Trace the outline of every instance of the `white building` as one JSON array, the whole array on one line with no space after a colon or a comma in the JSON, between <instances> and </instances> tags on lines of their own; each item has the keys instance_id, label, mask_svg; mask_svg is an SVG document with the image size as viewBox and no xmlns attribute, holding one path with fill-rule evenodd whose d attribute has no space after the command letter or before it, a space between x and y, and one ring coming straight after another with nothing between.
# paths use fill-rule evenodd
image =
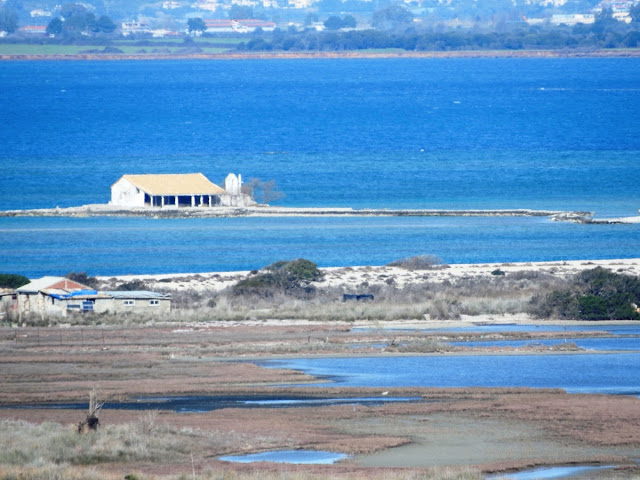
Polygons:
<instances>
[{"instance_id":1,"label":"white building","mask_svg":"<svg viewBox=\"0 0 640 480\"><path fill-rule=\"evenodd\" d=\"M128 207L203 207L226 206L242 207L254 204L251 198L241 192L242 176L231 173L226 177L224 189L212 183L201 173L187 174L130 175L123 175L111 188L111 198L110 205Z\"/></svg>"},{"instance_id":2,"label":"white building","mask_svg":"<svg viewBox=\"0 0 640 480\"><path fill-rule=\"evenodd\" d=\"M121 27L121 32L123 36L126 36L134 34L146 34L151 32L151 28L150 28L149 24L142 22L138 22L134 20L129 22L122 22Z\"/></svg>"},{"instance_id":3,"label":"white building","mask_svg":"<svg viewBox=\"0 0 640 480\"><path fill-rule=\"evenodd\" d=\"M553 25L565 25L572 26L578 24L593 24L595 21L595 16L592 14L553 14L549 22Z\"/></svg>"}]
</instances>

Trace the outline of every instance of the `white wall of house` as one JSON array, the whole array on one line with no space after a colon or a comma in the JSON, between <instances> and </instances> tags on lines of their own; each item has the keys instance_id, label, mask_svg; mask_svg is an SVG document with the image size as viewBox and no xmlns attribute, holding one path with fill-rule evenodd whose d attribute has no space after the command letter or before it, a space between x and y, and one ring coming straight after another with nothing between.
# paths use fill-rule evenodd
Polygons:
<instances>
[{"instance_id":1,"label":"white wall of house","mask_svg":"<svg viewBox=\"0 0 640 480\"><path fill-rule=\"evenodd\" d=\"M145 204L145 193L136 187L126 179L122 178L111 187L111 198L110 205L116 205L134 207L143 207Z\"/></svg>"},{"instance_id":2,"label":"white wall of house","mask_svg":"<svg viewBox=\"0 0 640 480\"><path fill-rule=\"evenodd\" d=\"M65 316L66 303L62 300L40 293L32 293L28 294L20 293L18 296L18 310L21 315L37 315L42 317L51 315L56 316Z\"/></svg>"},{"instance_id":3,"label":"white wall of house","mask_svg":"<svg viewBox=\"0 0 640 480\"><path fill-rule=\"evenodd\" d=\"M113 298L111 299L96 299L94 306L94 313L126 313L130 312L141 313L146 312L153 314L169 313L171 309L171 299L140 299L142 298L128 299Z\"/></svg>"},{"instance_id":4,"label":"white wall of house","mask_svg":"<svg viewBox=\"0 0 640 480\"><path fill-rule=\"evenodd\" d=\"M89 299L78 298L60 299L40 293L36 294L19 294L19 311L21 315L36 315L43 318L48 316L61 317L66 317L70 314L87 312L100 313L138 313L147 312L154 315L158 314L169 313L171 309L171 300L167 298L148 299L144 298L127 299L119 298L97 298ZM92 308L87 309L84 303L93 303Z\"/></svg>"}]
</instances>

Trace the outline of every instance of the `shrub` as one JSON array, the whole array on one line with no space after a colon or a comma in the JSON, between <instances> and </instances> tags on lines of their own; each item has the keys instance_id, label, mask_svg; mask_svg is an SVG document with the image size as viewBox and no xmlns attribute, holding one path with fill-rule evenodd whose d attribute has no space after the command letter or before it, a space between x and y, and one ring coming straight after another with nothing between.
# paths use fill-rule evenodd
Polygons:
<instances>
[{"instance_id":1,"label":"shrub","mask_svg":"<svg viewBox=\"0 0 640 480\"><path fill-rule=\"evenodd\" d=\"M614 273L601 267L583 271L575 277L568 288L553 291L543 297L536 297L532 299L530 312L539 317L552 317L572 319L595 320L620 320L625 319L640 320L640 314L636 306L640 301L640 279L627 275Z\"/></svg>"},{"instance_id":2,"label":"shrub","mask_svg":"<svg viewBox=\"0 0 640 480\"><path fill-rule=\"evenodd\" d=\"M129 291L146 290L147 288L146 284L143 281L139 280L132 280L134 281L127 282L122 284L117 287L116 286L116 290L121 291Z\"/></svg>"},{"instance_id":3,"label":"shrub","mask_svg":"<svg viewBox=\"0 0 640 480\"><path fill-rule=\"evenodd\" d=\"M505 272L498 268L492 271L491 274L495 276L504 276L505 274Z\"/></svg>"},{"instance_id":4,"label":"shrub","mask_svg":"<svg viewBox=\"0 0 640 480\"><path fill-rule=\"evenodd\" d=\"M235 295L255 295L269 297L273 296L277 293L283 293L299 297L312 295L315 291L315 287L310 285L311 282L319 281L323 279L323 273L318 269L316 264L306 259L297 259L290 261L279 261L264 268L265 273L259 273L249 278L240 281L234 286L232 290Z\"/></svg>"},{"instance_id":5,"label":"shrub","mask_svg":"<svg viewBox=\"0 0 640 480\"><path fill-rule=\"evenodd\" d=\"M15 289L30 283L30 281L28 278L21 275L15 274L0 273L0 288L8 288Z\"/></svg>"},{"instance_id":6,"label":"shrub","mask_svg":"<svg viewBox=\"0 0 640 480\"><path fill-rule=\"evenodd\" d=\"M387 264L387 266L404 268L411 270L426 270L431 269L437 266L444 266L443 260L436 256L432 255L419 255L417 256L409 257L393 261Z\"/></svg>"},{"instance_id":7,"label":"shrub","mask_svg":"<svg viewBox=\"0 0 640 480\"><path fill-rule=\"evenodd\" d=\"M305 259L298 259L291 261L280 261L265 267L265 270L284 276L290 281L298 282L303 281L318 281L323 279L323 273L317 268L317 264Z\"/></svg>"},{"instance_id":8,"label":"shrub","mask_svg":"<svg viewBox=\"0 0 640 480\"><path fill-rule=\"evenodd\" d=\"M98 284L98 281L96 277L91 277L85 272L77 272L77 273L73 271L66 275L66 278L82 284L92 288L96 288Z\"/></svg>"}]
</instances>

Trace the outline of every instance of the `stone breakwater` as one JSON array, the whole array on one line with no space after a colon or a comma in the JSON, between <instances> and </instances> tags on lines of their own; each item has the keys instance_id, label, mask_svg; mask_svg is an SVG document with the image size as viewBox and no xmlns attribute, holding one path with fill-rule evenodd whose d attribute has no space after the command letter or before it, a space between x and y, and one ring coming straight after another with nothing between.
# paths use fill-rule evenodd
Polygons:
<instances>
[{"instance_id":1,"label":"stone breakwater","mask_svg":"<svg viewBox=\"0 0 640 480\"><path fill-rule=\"evenodd\" d=\"M367 209L311 207L307 208L259 206L255 207L215 207L211 208L193 207L169 208L136 207L128 208L101 204L76 207L0 211L0 217L74 217L107 216L165 218L190 218L268 216L278 217L325 216L389 216L442 217L446 216L503 217L548 217L555 221L571 221L581 223L592 223L593 212L574 212L550 210L515 209Z\"/></svg>"}]
</instances>

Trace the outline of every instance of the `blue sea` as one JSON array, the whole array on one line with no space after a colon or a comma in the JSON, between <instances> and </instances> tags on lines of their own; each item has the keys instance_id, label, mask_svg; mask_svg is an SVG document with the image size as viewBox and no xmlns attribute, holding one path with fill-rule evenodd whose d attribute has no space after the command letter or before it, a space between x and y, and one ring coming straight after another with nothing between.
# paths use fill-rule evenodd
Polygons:
<instances>
[{"instance_id":1,"label":"blue sea","mask_svg":"<svg viewBox=\"0 0 640 480\"><path fill-rule=\"evenodd\" d=\"M335 206L361 208L423 208L478 209L521 208L595 211L597 217L633 216L640 206L640 58L488 59L301 59L205 61L0 62L0 167L0 209L59 207L108 202L111 186L122 174L202 172L217 184L230 172L275 181L286 195L279 206ZM0 218L0 270L34 276L82 271L95 275L195 272L257 268L277 260L304 256L323 266L382 264L409 255L434 254L449 263L624 258L640 256L640 225L580 225L551 222L545 218L259 218L166 220L139 218Z\"/></svg>"}]
</instances>

